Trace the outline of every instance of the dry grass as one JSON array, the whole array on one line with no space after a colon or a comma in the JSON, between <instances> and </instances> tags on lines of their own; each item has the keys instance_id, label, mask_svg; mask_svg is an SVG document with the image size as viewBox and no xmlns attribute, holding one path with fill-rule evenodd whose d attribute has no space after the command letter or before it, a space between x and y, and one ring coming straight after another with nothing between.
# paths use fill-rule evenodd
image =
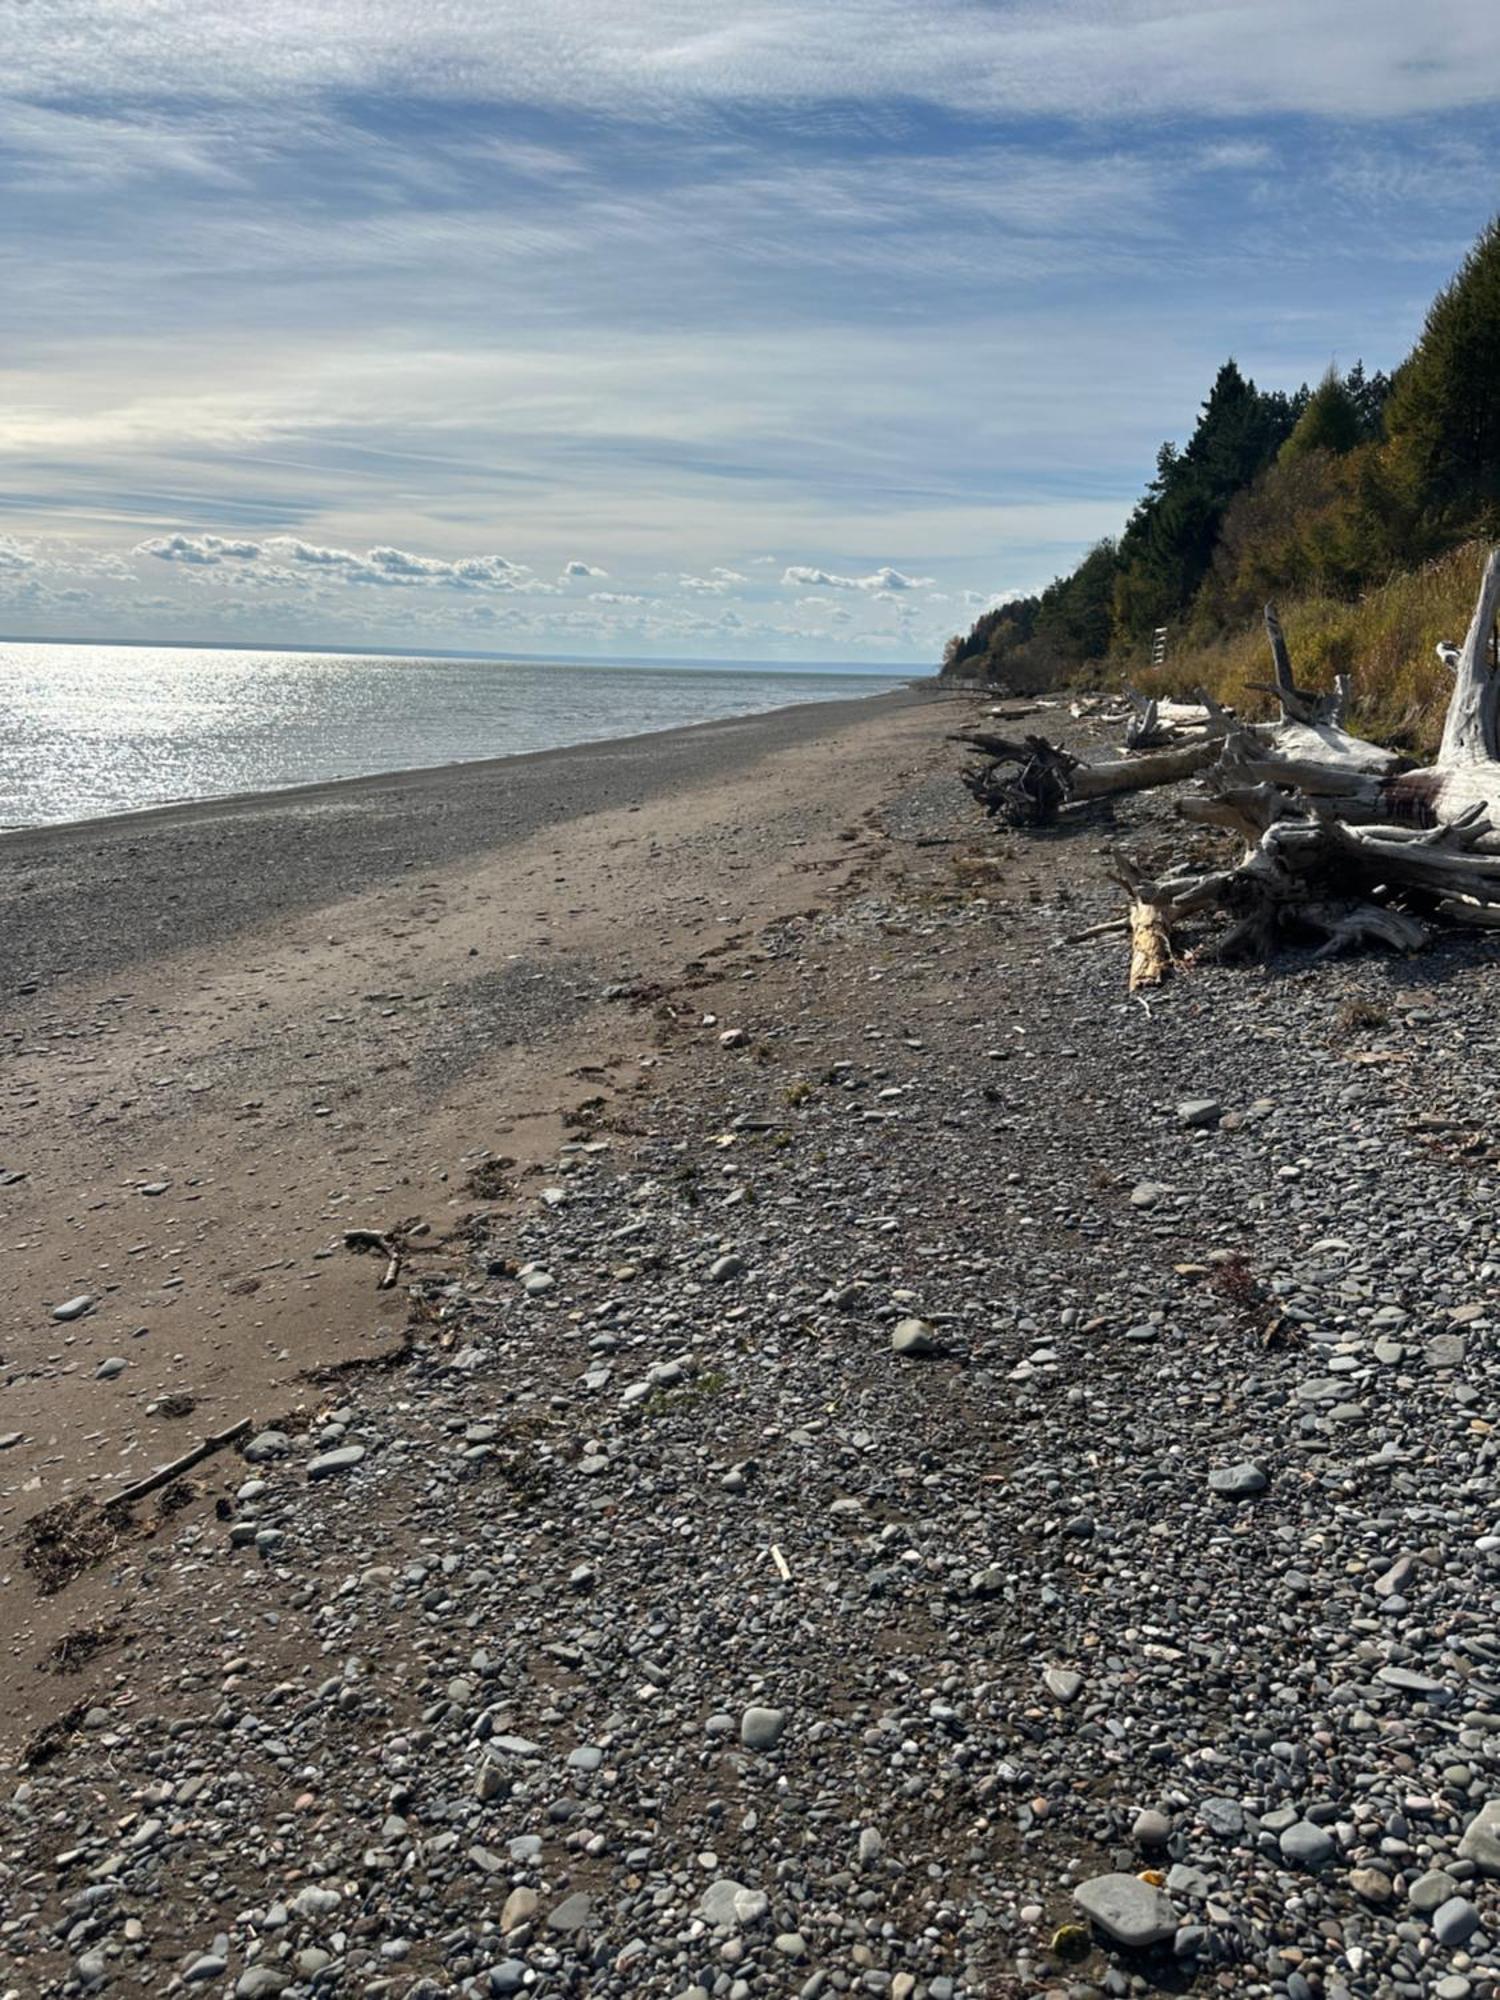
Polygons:
<instances>
[{"instance_id":1,"label":"dry grass","mask_svg":"<svg viewBox=\"0 0 1500 2000\"><path fill-rule=\"evenodd\" d=\"M1353 602L1320 597L1289 600L1278 607L1300 685L1328 687L1337 673L1349 672L1354 687L1349 719L1353 731L1424 756L1437 749L1452 678L1434 655L1438 640L1461 642L1469 624L1487 547L1476 541L1415 570L1397 575ZM1269 651L1259 622L1225 640L1198 648L1184 646L1163 669L1145 672L1139 684L1150 693L1188 696L1200 685L1250 719L1273 714L1267 696L1245 694L1246 683L1269 679Z\"/></svg>"}]
</instances>

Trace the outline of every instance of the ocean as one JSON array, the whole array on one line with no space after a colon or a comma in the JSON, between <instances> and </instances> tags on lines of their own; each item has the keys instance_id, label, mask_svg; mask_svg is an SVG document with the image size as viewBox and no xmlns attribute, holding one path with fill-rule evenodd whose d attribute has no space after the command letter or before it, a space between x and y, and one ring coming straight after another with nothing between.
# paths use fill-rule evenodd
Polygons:
<instances>
[{"instance_id":1,"label":"ocean","mask_svg":"<svg viewBox=\"0 0 1500 2000\"><path fill-rule=\"evenodd\" d=\"M0 829L100 817L165 804L535 751L899 687L912 676L814 669L704 668L120 646L0 642Z\"/></svg>"}]
</instances>

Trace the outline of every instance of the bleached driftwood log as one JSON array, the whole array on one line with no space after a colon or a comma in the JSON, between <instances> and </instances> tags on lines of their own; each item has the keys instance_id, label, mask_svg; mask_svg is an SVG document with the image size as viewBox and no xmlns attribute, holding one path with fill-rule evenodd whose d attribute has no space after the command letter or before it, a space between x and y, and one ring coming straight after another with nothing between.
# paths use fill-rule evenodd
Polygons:
<instances>
[{"instance_id":1,"label":"bleached driftwood log","mask_svg":"<svg viewBox=\"0 0 1500 2000\"><path fill-rule=\"evenodd\" d=\"M1500 612L1500 552L1497 548L1486 561L1469 629L1462 647L1438 646L1439 655L1453 668L1455 679L1436 762L1429 767L1401 770L1390 756L1383 769L1362 755L1376 746L1362 745L1356 757L1328 754L1327 724L1293 725L1313 731L1310 739L1283 725L1267 741L1243 731L1227 739L1217 778L1220 788L1267 782L1319 801L1325 810L1349 824L1389 824L1428 827L1460 821L1476 805L1492 820L1500 822L1500 678L1494 643L1496 617ZM1492 827L1483 837L1492 846L1500 843Z\"/></svg>"},{"instance_id":2,"label":"bleached driftwood log","mask_svg":"<svg viewBox=\"0 0 1500 2000\"><path fill-rule=\"evenodd\" d=\"M1349 676L1337 675L1333 691L1319 695L1296 686L1286 640L1274 605L1267 604L1264 616L1273 662L1273 683L1251 685L1276 697L1281 711L1280 721L1265 734L1273 754L1300 763L1321 765L1335 770L1382 775L1395 770L1403 761L1398 754L1353 735L1344 726L1349 694Z\"/></svg>"}]
</instances>

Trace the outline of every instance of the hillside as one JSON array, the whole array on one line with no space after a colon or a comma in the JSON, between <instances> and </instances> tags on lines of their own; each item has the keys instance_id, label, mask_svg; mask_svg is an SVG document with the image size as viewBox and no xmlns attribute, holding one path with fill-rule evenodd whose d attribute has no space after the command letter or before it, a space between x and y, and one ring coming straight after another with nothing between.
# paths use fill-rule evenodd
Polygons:
<instances>
[{"instance_id":1,"label":"hillside","mask_svg":"<svg viewBox=\"0 0 1500 2000\"><path fill-rule=\"evenodd\" d=\"M1475 562L1466 545L1500 535L1500 224L1488 225L1454 278L1432 303L1417 345L1393 375L1367 374L1361 363L1290 391L1261 389L1230 359L1220 368L1185 447L1163 443L1150 482L1118 538L1103 540L1042 592L994 605L944 651L943 676L1024 690L1127 675L1175 690L1201 683L1238 701L1246 679L1263 679L1262 608L1277 600L1298 665L1308 676L1352 670L1365 723L1417 745L1427 740L1444 681L1431 649L1438 638L1461 638L1472 602ZM1165 631L1166 666L1153 677L1148 670L1156 635Z\"/></svg>"}]
</instances>

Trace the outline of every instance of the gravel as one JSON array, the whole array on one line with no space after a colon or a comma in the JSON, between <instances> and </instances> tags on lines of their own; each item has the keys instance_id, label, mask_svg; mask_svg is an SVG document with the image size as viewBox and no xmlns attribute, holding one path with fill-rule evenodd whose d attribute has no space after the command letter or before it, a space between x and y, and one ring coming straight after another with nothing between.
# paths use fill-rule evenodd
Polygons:
<instances>
[{"instance_id":1,"label":"gravel","mask_svg":"<svg viewBox=\"0 0 1500 2000\"><path fill-rule=\"evenodd\" d=\"M1421 962L1282 963L1271 976L1201 966L1143 1009L1123 995L1118 940L1056 951L1055 939L1115 913L1088 836L1003 850L1003 881L955 887L946 840L970 837L962 799L929 787L911 800L884 868L837 908L739 941L658 1036L627 1118L574 1131L542 1177L423 1262L411 1358L270 1413L244 1449L205 1466L198 1502L69 1588L129 1629L57 1695L61 1738L10 1785L3 1811L6 1978L28 2000L99 1990L165 1992L207 1958L216 1995L270 1972L288 1997L889 1995L909 2000L1192 1989L1298 2000L1490 2000L1500 1989L1500 1373L1492 1307L1500 1271L1500 1084L1478 1060L1500 993L1484 941L1445 946ZM1137 847L1183 839L1139 801L1119 811ZM723 1051L703 1009L740 1022L765 1061ZM909 1367L892 1339L915 1320L935 1346ZM1221 1117L1188 1124L1177 1107L1211 1090ZM556 1282L535 1297L510 1272L531 1266Z\"/></svg>"}]
</instances>

